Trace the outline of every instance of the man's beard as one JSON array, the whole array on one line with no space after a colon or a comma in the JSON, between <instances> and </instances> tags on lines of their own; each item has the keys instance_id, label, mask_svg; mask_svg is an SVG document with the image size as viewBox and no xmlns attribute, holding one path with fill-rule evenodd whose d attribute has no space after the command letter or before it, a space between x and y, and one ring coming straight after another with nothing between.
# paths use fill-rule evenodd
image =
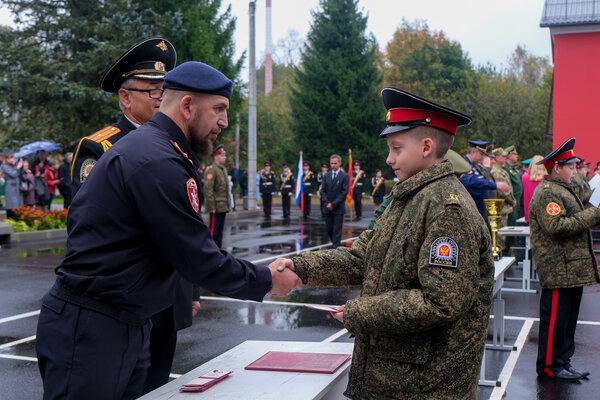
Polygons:
<instances>
[{"instance_id":1,"label":"man's beard","mask_svg":"<svg viewBox=\"0 0 600 400\"><path fill-rule=\"evenodd\" d=\"M208 138L208 136L201 139L197 139L197 138L191 131L190 134L191 141L190 145L193 151L201 156L206 157L210 156L213 151L213 144Z\"/></svg>"}]
</instances>

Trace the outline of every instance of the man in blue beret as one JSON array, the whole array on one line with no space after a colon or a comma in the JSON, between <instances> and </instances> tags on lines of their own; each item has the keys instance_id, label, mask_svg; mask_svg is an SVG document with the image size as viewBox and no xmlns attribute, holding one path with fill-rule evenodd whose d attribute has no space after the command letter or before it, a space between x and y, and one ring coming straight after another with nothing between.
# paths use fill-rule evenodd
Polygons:
<instances>
[{"instance_id":1,"label":"man in blue beret","mask_svg":"<svg viewBox=\"0 0 600 400\"><path fill-rule=\"evenodd\" d=\"M228 125L227 112L233 83L219 71L201 62L186 62L165 75L163 100L158 111L149 121L120 140L100 158L74 200L69 213L67 255L56 269L57 280L43 300L37 331L37 351L46 399L133 399L141 395L149 363L150 317L172 305L179 277L224 296L261 301L266 294L284 295L303 284L291 270L278 272L275 267L262 267L234 257L218 247L201 217L197 152L210 154L213 143Z\"/></svg>"}]
</instances>

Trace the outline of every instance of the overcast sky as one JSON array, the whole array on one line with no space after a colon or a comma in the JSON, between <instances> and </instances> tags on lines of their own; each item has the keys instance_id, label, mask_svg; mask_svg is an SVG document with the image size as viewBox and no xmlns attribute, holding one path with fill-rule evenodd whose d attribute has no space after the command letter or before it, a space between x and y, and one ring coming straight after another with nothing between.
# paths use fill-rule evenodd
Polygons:
<instances>
[{"instance_id":1,"label":"overcast sky","mask_svg":"<svg viewBox=\"0 0 600 400\"><path fill-rule=\"evenodd\" d=\"M424 19L432 29L445 31L450 38L459 41L475 65L490 62L500 68L518 44L524 45L533 54L551 59L551 47L548 29L539 27L544 0L371 0L359 0L360 9L368 15L368 30L374 34L383 49L404 17L409 20ZM304 39L309 30L311 21L311 11L318 7L319 0L272 0L272 33L274 45L292 29L298 31ZM248 18L248 0L223 0L224 4L231 4L233 14L237 17L236 48L239 55L248 48L249 23ZM265 50L265 0L257 0L256 28L257 57L259 61ZM0 8L0 24L11 24L11 18L6 9Z\"/></svg>"}]
</instances>

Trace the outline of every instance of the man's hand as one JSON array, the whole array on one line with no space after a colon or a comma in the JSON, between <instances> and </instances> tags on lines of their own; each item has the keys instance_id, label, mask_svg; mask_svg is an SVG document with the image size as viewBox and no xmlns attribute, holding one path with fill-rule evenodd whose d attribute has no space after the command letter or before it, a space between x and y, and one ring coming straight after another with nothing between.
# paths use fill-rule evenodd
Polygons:
<instances>
[{"instance_id":1,"label":"man's hand","mask_svg":"<svg viewBox=\"0 0 600 400\"><path fill-rule=\"evenodd\" d=\"M510 191L510 187L508 183L504 182L496 182L497 188L499 190L502 192L507 193Z\"/></svg>"},{"instance_id":2,"label":"man's hand","mask_svg":"<svg viewBox=\"0 0 600 400\"><path fill-rule=\"evenodd\" d=\"M337 320L343 323L343 318L345 306L346 305L342 305L336 308L338 309L334 312L330 312L330 315Z\"/></svg>"},{"instance_id":3,"label":"man's hand","mask_svg":"<svg viewBox=\"0 0 600 400\"><path fill-rule=\"evenodd\" d=\"M277 266L272 265L276 263L272 263L268 268L270 269L272 276L272 288L271 293L275 296L286 296L293 290L297 288L302 288L303 284L299 277L292 270L288 268L282 267L282 271L279 271Z\"/></svg>"},{"instance_id":4,"label":"man's hand","mask_svg":"<svg viewBox=\"0 0 600 400\"><path fill-rule=\"evenodd\" d=\"M327 203L326 206L327 209L331 211L333 208L333 207L332 203Z\"/></svg>"},{"instance_id":5,"label":"man's hand","mask_svg":"<svg viewBox=\"0 0 600 400\"><path fill-rule=\"evenodd\" d=\"M292 260L291 259L283 258L278 258L268 266L270 267L272 266L278 270L276 271L282 272L287 268L293 271L294 271L294 265Z\"/></svg>"},{"instance_id":6,"label":"man's hand","mask_svg":"<svg viewBox=\"0 0 600 400\"><path fill-rule=\"evenodd\" d=\"M192 317L195 317L198 313L201 308L201 303L198 301L192 301Z\"/></svg>"}]
</instances>

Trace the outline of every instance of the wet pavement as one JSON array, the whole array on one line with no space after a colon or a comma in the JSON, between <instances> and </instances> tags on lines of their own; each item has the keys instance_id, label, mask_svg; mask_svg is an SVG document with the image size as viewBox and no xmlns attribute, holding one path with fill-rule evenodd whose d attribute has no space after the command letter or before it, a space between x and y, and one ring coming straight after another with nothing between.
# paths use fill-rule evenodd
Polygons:
<instances>
[{"instance_id":1,"label":"wet pavement","mask_svg":"<svg viewBox=\"0 0 600 400\"><path fill-rule=\"evenodd\" d=\"M298 303L342 304L347 300L358 296L360 288L306 288L295 292L286 298L269 299L263 304L216 298L209 292L203 293L202 309L191 327L180 332L173 368L173 374L182 374L247 340L310 341L322 341L340 333L343 326L323 312L302 307ZM0 249L0 399L39 399L42 394L41 382L37 368L34 339L40 300L54 281L54 268L61 260L65 252L65 244L45 242ZM534 368L537 351L537 323L539 295L508 292L502 293L506 303L506 342L513 345L521 333L525 340L518 352L486 350L487 364L486 378L496 380L502 374L505 378L506 398L519 400L542 399L600 399L600 375L595 367L600 366L600 287L596 286L584 290L577 336L577 350L573 361L575 366L592 371L591 379L577 384L571 384L537 379ZM325 237L323 224L316 209L310 221L300 221L295 211L289 221L282 221L280 208L276 208L272 219L268 221L263 218L230 219L226 224L224 247L238 257L255 261L324 244L328 241ZM344 238L356 237L367 225L372 212L367 209L363 220L358 222L345 221ZM498 398L499 389L479 387L478 399ZM352 341L348 334L341 334L335 341ZM517 287L521 282L507 281L505 286ZM510 273L520 275L519 268L513 268ZM511 359L516 361L510 369Z\"/></svg>"}]
</instances>

